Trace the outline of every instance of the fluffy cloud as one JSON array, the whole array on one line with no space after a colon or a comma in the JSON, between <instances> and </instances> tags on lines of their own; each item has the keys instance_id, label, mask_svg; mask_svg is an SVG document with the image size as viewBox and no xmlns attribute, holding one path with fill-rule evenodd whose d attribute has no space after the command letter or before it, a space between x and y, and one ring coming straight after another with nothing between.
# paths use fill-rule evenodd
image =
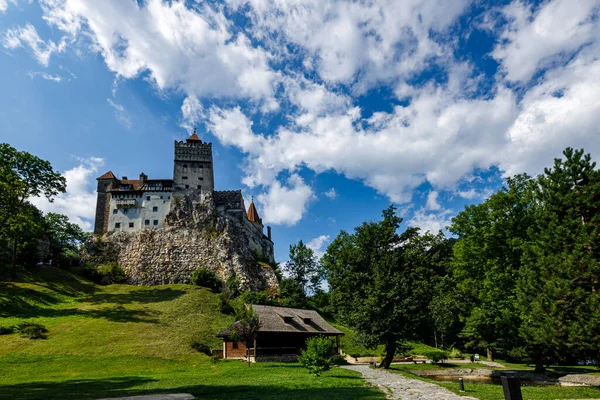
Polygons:
<instances>
[{"instance_id":1,"label":"fluffy cloud","mask_svg":"<svg viewBox=\"0 0 600 400\"><path fill-rule=\"evenodd\" d=\"M429 212L424 209L419 209L414 213L412 217L408 222L408 226L420 228L424 233L428 231L436 235L441 230L446 232L446 227L451 224L451 214L449 210L441 210L441 212Z\"/></svg>"},{"instance_id":2,"label":"fluffy cloud","mask_svg":"<svg viewBox=\"0 0 600 400\"><path fill-rule=\"evenodd\" d=\"M600 4L598 0L556 0L547 2L534 12L532 4L518 1L510 4L503 9L503 13L507 16L509 23L492 55L502 63L502 68L506 74L507 79L514 81L529 80L536 70L567 60L582 47L600 39L600 26L597 15Z\"/></svg>"},{"instance_id":3,"label":"fluffy cloud","mask_svg":"<svg viewBox=\"0 0 600 400\"><path fill-rule=\"evenodd\" d=\"M2 39L3 46L8 49L14 49L25 45L30 48L38 62L44 66L48 66L50 58L54 53L64 51L66 44L64 40L57 44L52 41L45 41L39 36L35 27L30 24L26 24L25 26L7 30Z\"/></svg>"},{"instance_id":4,"label":"fluffy cloud","mask_svg":"<svg viewBox=\"0 0 600 400\"><path fill-rule=\"evenodd\" d=\"M262 205L265 211L263 213L263 222L268 223L288 225L294 225L300 220L305 212L309 201L314 198L313 191L302 179L299 175L293 174L288 180L286 185L282 185L277 181L273 182L266 193L261 194L256 198Z\"/></svg>"},{"instance_id":5,"label":"fluffy cloud","mask_svg":"<svg viewBox=\"0 0 600 400\"><path fill-rule=\"evenodd\" d=\"M321 235L309 241L306 246L311 249L318 258L320 258L324 255L326 248L330 241L330 235Z\"/></svg>"},{"instance_id":6,"label":"fluffy cloud","mask_svg":"<svg viewBox=\"0 0 600 400\"><path fill-rule=\"evenodd\" d=\"M32 198L30 201L45 213L52 212L63 214L68 216L71 222L77 224L86 231L92 230L96 203L95 178L98 174L98 170L104 163L104 159L92 157L87 159L80 159L80 165L67 171L63 174L67 182L67 192L56 197L51 204L45 197Z\"/></svg>"},{"instance_id":7,"label":"fluffy cloud","mask_svg":"<svg viewBox=\"0 0 600 400\"><path fill-rule=\"evenodd\" d=\"M437 191L430 191L428 195L426 204L426 208L429 210L436 211L441 210L442 206L438 203L437 199L439 194Z\"/></svg>"},{"instance_id":8,"label":"fluffy cloud","mask_svg":"<svg viewBox=\"0 0 600 400\"><path fill-rule=\"evenodd\" d=\"M230 23L220 10L211 8L208 4L196 4L194 9L187 8L184 1L164 2L160 0L147 0L142 6L133 1L107 0L103 1L89 0L41 0L46 21L72 37L82 33L90 36L94 44L94 49L102 54L108 68L122 78L134 78L147 71L151 80L159 90L177 89L194 96L243 96L256 100L272 98L276 76L269 66L269 54L259 47L254 47L244 33L231 33Z\"/></svg>"},{"instance_id":9,"label":"fluffy cloud","mask_svg":"<svg viewBox=\"0 0 600 400\"><path fill-rule=\"evenodd\" d=\"M7 10L9 3L12 4L16 4L16 0L0 0L0 12L4 12Z\"/></svg>"}]
</instances>

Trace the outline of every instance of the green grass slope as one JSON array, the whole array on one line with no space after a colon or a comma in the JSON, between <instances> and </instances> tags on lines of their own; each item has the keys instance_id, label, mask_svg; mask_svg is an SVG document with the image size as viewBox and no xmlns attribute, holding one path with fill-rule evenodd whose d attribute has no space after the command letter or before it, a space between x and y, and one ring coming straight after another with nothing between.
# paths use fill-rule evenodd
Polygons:
<instances>
[{"instance_id":1,"label":"green grass slope","mask_svg":"<svg viewBox=\"0 0 600 400\"><path fill-rule=\"evenodd\" d=\"M149 287L122 285L100 286L60 269L43 267L23 275L18 283L0 282L0 326L8 326L27 321L44 324L49 330L47 339L39 340L26 339L14 334L0 336L0 399L87 399L173 392L189 392L200 398L215 399L350 399L355 398L384 399L380 391L365 384L356 372L336 368L319 378L312 377L297 364L255 364L250 367L239 361L215 361L192 350L189 344L193 335L201 335L216 349L222 344L214 335L234 319L218 312L219 295L206 289L188 285L169 285Z\"/></svg>"}]
</instances>

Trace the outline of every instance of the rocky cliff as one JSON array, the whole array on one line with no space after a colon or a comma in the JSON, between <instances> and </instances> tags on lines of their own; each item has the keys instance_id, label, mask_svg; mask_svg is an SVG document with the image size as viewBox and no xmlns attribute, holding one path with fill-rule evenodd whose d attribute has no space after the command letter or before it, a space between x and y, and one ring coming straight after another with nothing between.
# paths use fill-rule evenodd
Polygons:
<instances>
[{"instance_id":1,"label":"rocky cliff","mask_svg":"<svg viewBox=\"0 0 600 400\"><path fill-rule=\"evenodd\" d=\"M212 195L205 195L201 198L193 195L185 195L175 199L172 210L167 216L165 229L150 229L127 233L123 232L111 233L94 237L86 244L83 257L90 264L94 265L115 261L122 267L131 284L152 285L172 283L189 283L192 272L201 267L206 267L215 272L223 281L235 273L242 290L255 291L278 287L277 277L270 266L257 260L258 256L252 252L243 223L229 215L216 213Z\"/></svg>"}]
</instances>

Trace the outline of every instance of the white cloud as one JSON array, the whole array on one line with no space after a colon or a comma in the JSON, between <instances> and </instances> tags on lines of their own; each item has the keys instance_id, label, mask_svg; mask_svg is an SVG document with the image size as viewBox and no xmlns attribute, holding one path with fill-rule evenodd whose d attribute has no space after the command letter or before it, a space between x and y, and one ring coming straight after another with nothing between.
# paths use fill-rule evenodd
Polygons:
<instances>
[{"instance_id":1,"label":"white cloud","mask_svg":"<svg viewBox=\"0 0 600 400\"><path fill-rule=\"evenodd\" d=\"M322 235L312 239L307 244L306 242L306 247L310 248L318 258L321 258L324 254L326 250L326 246L330 243L330 235Z\"/></svg>"},{"instance_id":2,"label":"white cloud","mask_svg":"<svg viewBox=\"0 0 600 400\"><path fill-rule=\"evenodd\" d=\"M6 11L10 3L11 4L16 5L18 1L14 0L0 0L0 13L2 13Z\"/></svg>"},{"instance_id":3,"label":"white cloud","mask_svg":"<svg viewBox=\"0 0 600 400\"><path fill-rule=\"evenodd\" d=\"M45 197L30 198L30 201L45 213L52 212L63 214L69 217L70 222L78 224L84 231L91 231L93 227L93 221L95 217L96 197L95 184L95 180L99 167L103 166L104 160L100 158L92 157L85 159L79 159L80 165L67 171L63 174L67 182L67 192L56 197L51 204Z\"/></svg>"},{"instance_id":4,"label":"white cloud","mask_svg":"<svg viewBox=\"0 0 600 400\"><path fill-rule=\"evenodd\" d=\"M336 198L337 197L337 193L335 189L336 188L331 188L331 189L323 193L325 196L332 200Z\"/></svg>"},{"instance_id":5,"label":"white cloud","mask_svg":"<svg viewBox=\"0 0 600 400\"><path fill-rule=\"evenodd\" d=\"M450 211L445 209L438 212L428 212L422 208L414 212L412 218L408 221L408 225L412 227L418 227L424 232L428 231L436 235L441 230L446 232L446 227L451 224L451 218Z\"/></svg>"},{"instance_id":6,"label":"white cloud","mask_svg":"<svg viewBox=\"0 0 600 400\"><path fill-rule=\"evenodd\" d=\"M34 78L39 77L45 80L54 81L52 82L60 83L65 81L69 81L72 79L61 77L63 76L56 75L52 75L45 72L28 72L27 75L32 79L36 79Z\"/></svg>"},{"instance_id":7,"label":"white cloud","mask_svg":"<svg viewBox=\"0 0 600 400\"><path fill-rule=\"evenodd\" d=\"M108 97L107 99L106 99L109 105L114 109L115 113L115 115L120 122L126 127L129 129L132 127L132 121L130 116L128 112L124 107L123 105L117 103Z\"/></svg>"},{"instance_id":8,"label":"white cloud","mask_svg":"<svg viewBox=\"0 0 600 400\"><path fill-rule=\"evenodd\" d=\"M230 24L219 9L214 9L207 3L197 3L193 9L187 8L184 1L165 2L161 0L147 0L141 7L137 2L116 0L41 0L45 20L72 37L81 34L89 35L94 43L94 49L101 53L109 69L124 78L135 78L147 70L150 75L149 79L160 89L178 89L191 96L214 96L245 97L257 100L272 98L277 75L269 68L269 54L259 47L254 47L243 33L232 34Z\"/></svg>"},{"instance_id":9,"label":"white cloud","mask_svg":"<svg viewBox=\"0 0 600 400\"><path fill-rule=\"evenodd\" d=\"M256 198L263 205L263 210L262 214L264 223L268 223L288 225L295 225L302 217L306 211L307 206L314 196L312 189L305 183L299 175L294 174L287 180L287 185L283 186L277 181L273 182L266 193L261 194Z\"/></svg>"},{"instance_id":10,"label":"white cloud","mask_svg":"<svg viewBox=\"0 0 600 400\"><path fill-rule=\"evenodd\" d=\"M183 119L181 125L184 128L189 132L191 132L195 129L197 124L202 120L205 119L204 109L197 97L193 96L189 96L185 98L181 107L182 115Z\"/></svg>"},{"instance_id":11,"label":"white cloud","mask_svg":"<svg viewBox=\"0 0 600 400\"><path fill-rule=\"evenodd\" d=\"M506 73L507 79L512 81L529 80L536 70L546 67L563 60L568 60L574 52L592 41L597 41L600 36L600 24L594 14L598 12L600 1L596 0L555 0L546 2L534 12L533 6L524 2L516 1L505 7L503 11L510 21L492 55L502 63L502 68Z\"/></svg>"},{"instance_id":12,"label":"white cloud","mask_svg":"<svg viewBox=\"0 0 600 400\"><path fill-rule=\"evenodd\" d=\"M435 211L441 210L442 206L438 203L437 199L439 194L437 191L430 191L428 195L426 205L426 209L430 210Z\"/></svg>"},{"instance_id":13,"label":"white cloud","mask_svg":"<svg viewBox=\"0 0 600 400\"><path fill-rule=\"evenodd\" d=\"M2 41L3 46L8 49L14 49L27 45L33 52L35 57L40 64L44 66L48 66L50 58L54 53L64 51L67 42L63 41L57 44L50 40L46 41L40 38L35 27L30 24L26 24L25 26L7 30L4 35Z\"/></svg>"}]
</instances>

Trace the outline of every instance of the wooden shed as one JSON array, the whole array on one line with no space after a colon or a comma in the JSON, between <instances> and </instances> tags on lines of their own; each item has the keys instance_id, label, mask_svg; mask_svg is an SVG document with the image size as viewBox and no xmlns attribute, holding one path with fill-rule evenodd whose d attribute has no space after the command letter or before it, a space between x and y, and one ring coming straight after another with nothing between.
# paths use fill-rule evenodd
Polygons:
<instances>
[{"instance_id":1,"label":"wooden shed","mask_svg":"<svg viewBox=\"0 0 600 400\"><path fill-rule=\"evenodd\" d=\"M230 338L230 333L228 327L216 335L223 340L223 358L230 359L245 359L248 355L254 361L297 357L305 346L307 339L314 336L330 336L336 345L336 352L339 352L339 337L344 333L329 324L319 313L313 310L263 305L256 305L252 307L260 322L260 327L253 346L249 348L242 342L235 341Z\"/></svg>"}]
</instances>

